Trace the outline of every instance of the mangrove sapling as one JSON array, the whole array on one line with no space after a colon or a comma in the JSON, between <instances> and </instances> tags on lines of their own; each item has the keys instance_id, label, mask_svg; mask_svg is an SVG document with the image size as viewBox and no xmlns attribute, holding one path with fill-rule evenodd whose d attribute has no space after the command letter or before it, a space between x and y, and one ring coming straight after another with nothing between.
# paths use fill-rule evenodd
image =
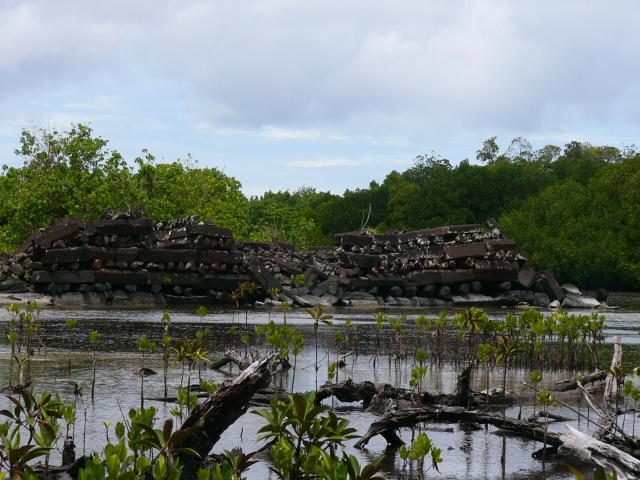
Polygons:
<instances>
[{"instance_id":1,"label":"mangrove sapling","mask_svg":"<svg viewBox=\"0 0 640 480\"><path fill-rule=\"evenodd\" d=\"M637 414L637 405L639 400L640 402L640 391L638 388L634 387L631 392L631 397L634 403L634 410L632 428L632 437L635 437L635 426Z\"/></svg>"},{"instance_id":2,"label":"mangrove sapling","mask_svg":"<svg viewBox=\"0 0 640 480\"><path fill-rule=\"evenodd\" d=\"M293 276L293 283L296 285L297 289L297 294L300 295L300 287L305 284L305 280L304 275L305 274L299 273Z\"/></svg>"},{"instance_id":3,"label":"mangrove sapling","mask_svg":"<svg viewBox=\"0 0 640 480\"><path fill-rule=\"evenodd\" d=\"M503 468L506 462L506 431L504 427L506 424L506 382L508 369L511 363L516 356L523 351L523 346L521 342L518 338L511 337L507 337L503 335L499 335L494 343L492 344L495 352L496 363L503 365L502 394L503 439L501 461Z\"/></svg>"},{"instance_id":4,"label":"mangrove sapling","mask_svg":"<svg viewBox=\"0 0 640 480\"><path fill-rule=\"evenodd\" d=\"M551 396L547 390L543 389L542 391L537 394L537 399L543 407L543 411L545 419L544 432L544 441L543 454L542 458L543 462L546 460L547 440L548 422L549 424L548 415L548 410L550 405L552 405L555 400L553 396Z\"/></svg>"},{"instance_id":5,"label":"mangrove sapling","mask_svg":"<svg viewBox=\"0 0 640 480\"><path fill-rule=\"evenodd\" d=\"M11 347L9 362L9 386L12 386L13 358L16 353L16 347L19 341L18 322L18 315L21 310L20 304L8 304L6 310L10 313L9 324L9 331L7 334L7 338L10 343Z\"/></svg>"},{"instance_id":6,"label":"mangrove sapling","mask_svg":"<svg viewBox=\"0 0 640 480\"><path fill-rule=\"evenodd\" d=\"M75 423L77 419L77 403L75 402L65 402L63 408L63 418L66 427L65 430L64 444L62 454L62 465L71 465L75 460Z\"/></svg>"},{"instance_id":7,"label":"mangrove sapling","mask_svg":"<svg viewBox=\"0 0 640 480\"><path fill-rule=\"evenodd\" d=\"M438 464L442 462L443 460L441 456L442 450L434 446L431 440L426 433L423 432L418 435L416 439L412 442L411 447L407 447L406 444L401 446L398 452L400 457L405 462L404 467L405 469L408 461L416 461L418 465L418 479L425 479L425 458L430 455L431 459L431 464L427 470L434 469L439 472Z\"/></svg>"},{"instance_id":8,"label":"mangrove sapling","mask_svg":"<svg viewBox=\"0 0 640 480\"><path fill-rule=\"evenodd\" d=\"M293 347L292 352L294 356L294 360L293 373L291 387L291 394L293 394L294 390L295 377L296 373L297 365L297 357L300 353L305 345L304 338L300 333L294 333L291 337L291 342Z\"/></svg>"},{"instance_id":9,"label":"mangrove sapling","mask_svg":"<svg viewBox=\"0 0 640 480\"><path fill-rule=\"evenodd\" d=\"M622 425L622 429L624 432L626 418L628 409L628 405L631 394L634 388L632 381L628 379L624 382L623 389L623 397L625 402L624 407L624 413ZM634 414L635 417L635 411Z\"/></svg>"},{"instance_id":10,"label":"mangrove sapling","mask_svg":"<svg viewBox=\"0 0 640 480\"><path fill-rule=\"evenodd\" d=\"M100 335L98 331L93 330L89 336L92 346L93 353L93 357L92 368L93 372L91 390L91 398L93 404L94 402L95 390L96 374L97 352L97 343L99 339Z\"/></svg>"},{"instance_id":11,"label":"mangrove sapling","mask_svg":"<svg viewBox=\"0 0 640 480\"><path fill-rule=\"evenodd\" d=\"M495 351L493 345L489 343L482 343L478 346L477 353L477 358L482 364L485 371L486 376L485 389L485 411L488 411L489 399L489 388L490 370L492 369L495 362Z\"/></svg>"},{"instance_id":12,"label":"mangrove sapling","mask_svg":"<svg viewBox=\"0 0 640 480\"><path fill-rule=\"evenodd\" d=\"M386 317L383 312L379 311L374 318L376 325L376 331L375 350L373 358L373 368L375 373L377 360L378 360L379 351L381 346L381 335L384 324Z\"/></svg>"},{"instance_id":13,"label":"mangrove sapling","mask_svg":"<svg viewBox=\"0 0 640 480\"><path fill-rule=\"evenodd\" d=\"M323 308L320 304L315 311L313 308L306 308L307 312L310 314L314 321L313 327L314 331L315 347L315 392L317 395L318 387L318 372L319 368L318 359L318 337L317 333L320 322L331 327L333 324L330 319L333 318L333 315L323 313Z\"/></svg>"},{"instance_id":14,"label":"mangrove sapling","mask_svg":"<svg viewBox=\"0 0 640 480\"><path fill-rule=\"evenodd\" d=\"M164 398L168 397L168 387L167 383L168 377L168 371L171 348L171 345L173 340L171 336L165 335L162 340L161 344L163 351L163 374L164 394Z\"/></svg>"},{"instance_id":15,"label":"mangrove sapling","mask_svg":"<svg viewBox=\"0 0 640 480\"><path fill-rule=\"evenodd\" d=\"M142 354L141 368L140 368L139 372L141 379L141 385L140 396L141 408L144 408L144 379L147 374L147 370L145 366L145 361L148 356L156 351L157 351L157 343L150 341L146 336L142 336L138 343L138 348Z\"/></svg>"},{"instance_id":16,"label":"mangrove sapling","mask_svg":"<svg viewBox=\"0 0 640 480\"><path fill-rule=\"evenodd\" d=\"M278 300L280 293L280 289L277 287L271 287L267 288L267 295L270 297L269 308L268 320L270 321L271 320L271 316L273 305L273 301L274 301Z\"/></svg>"},{"instance_id":17,"label":"mangrove sapling","mask_svg":"<svg viewBox=\"0 0 640 480\"><path fill-rule=\"evenodd\" d=\"M283 302L282 301L281 306L283 313L283 321L284 325L287 325L287 315L286 317L287 311L289 311L293 306L293 304L289 302Z\"/></svg>"},{"instance_id":18,"label":"mangrove sapling","mask_svg":"<svg viewBox=\"0 0 640 480\"><path fill-rule=\"evenodd\" d=\"M69 341L68 348L68 373L70 376L71 372L71 365L72 361L71 348L72 343L73 342ZM66 322L68 328L69 328L70 332L75 328L77 327L78 323L79 322L75 319L68 319Z\"/></svg>"},{"instance_id":19,"label":"mangrove sapling","mask_svg":"<svg viewBox=\"0 0 640 480\"><path fill-rule=\"evenodd\" d=\"M413 390L414 387L417 391L417 401L418 407L422 406L422 399L424 391L424 380L428 371L428 367L426 363L428 359L428 355L423 348L418 348L415 356L417 363L412 366L410 385Z\"/></svg>"},{"instance_id":20,"label":"mangrove sapling","mask_svg":"<svg viewBox=\"0 0 640 480\"><path fill-rule=\"evenodd\" d=\"M541 371L537 370L532 373L531 380L533 384L534 388L537 391L538 386L542 380L542 375ZM533 400L533 414L535 417L536 411L536 399L537 395L534 395Z\"/></svg>"},{"instance_id":21,"label":"mangrove sapling","mask_svg":"<svg viewBox=\"0 0 640 480\"><path fill-rule=\"evenodd\" d=\"M348 420L338 417L324 405L315 406L315 396L311 393L306 395L289 395L288 402L272 402L270 409L256 409L251 412L261 416L268 422L259 430L259 440L265 439L274 441L271 450L273 469L279 478L288 479L319 478L345 478L375 480L382 480L374 475L381 467L378 461L360 471L357 463L345 455L341 459L337 452L344 449L347 441L356 437L354 428L349 427ZM346 474L350 467L351 475ZM341 476L336 474L342 472Z\"/></svg>"},{"instance_id":22,"label":"mangrove sapling","mask_svg":"<svg viewBox=\"0 0 640 480\"><path fill-rule=\"evenodd\" d=\"M208 314L208 310L203 304L196 309L196 313L200 318L200 323L203 323L204 321L205 316Z\"/></svg>"}]
</instances>

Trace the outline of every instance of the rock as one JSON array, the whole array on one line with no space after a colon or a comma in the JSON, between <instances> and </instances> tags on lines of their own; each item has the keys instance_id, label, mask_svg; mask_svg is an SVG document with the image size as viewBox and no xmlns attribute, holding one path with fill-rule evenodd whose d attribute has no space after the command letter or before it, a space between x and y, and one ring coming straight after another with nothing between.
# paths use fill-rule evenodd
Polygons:
<instances>
[{"instance_id":1,"label":"rock","mask_svg":"<svg viewBox=\"0 0 640 480\"><path fill-rule=\"evenodd\" d=\"M561 287L557 281L553 273L549 269L542 272L544 279L543 285L545 290L549 296L549 298L553 300L557 300L561 303L564 298L564 293Z\"/></svg>"},{"instance_id":2,"label":"rock","mask_svg":"<svg viewBox=\"0 0 640 480\"><path fill-rule=\"evenodd\" d=\"M608 293L606 289L601 288L595 291L595 299L599 301L600 302L606 302L608 298Z\"/></svg>"},{"instance_id":3,"label":"rock","mask_svg":"<svg viewBox=\"0 0 640 480\"><path fill-rule=\"evenodd\" d=\"M566 283L561 286L562 290L565 294L570 294L578 296L582 295L581 291L575 285L567 283Z\"/></svg>"},{"instance_id":4,"label":"rock","mask_svg":"<svg viewBox=\"0 0 640 480\"><path fill-rule=\"evenodd\" d=\"M493 296L494 300L495 300L497 305L511 306L515 306L524 303L529 304L533 304L534 300L534 292L527 290L516 290L514 291L509 291L503 292Z\"/></svg>"},{"instance_id":5,"label":"rock","mask_svg":"<svg viewBox=\"0 0 640 480\"><path fill-rule=\"evenodd\" d=\"M26 283L20 280L8 279L0 282L0 292L9 293L23 293L28 291L28 287Z\"/></svg>"},{"instance_id":6,"label":"rock","mask_svg":"<svg viewBox=\"0 0 640 480\"><path fill-rule=\"evenodd\" d=\"M591 309L600 307L600 303L594 298L586 297L578 295L571 293L567 293L561 305L561 308L580 308Z\"/></svg>"},{"instance_id":7,"label":"rock","mask_svg":"<svg viewBox=\"0 0 640 480\"><path fill-rule=\"evenodd\" d=\"M532 305L536 307L543 308L549 308L551 302L548 295L544 292L535 292L534 295L534 299Z\"/></svg>"},{"instance_id":8,"label":"rock","mask_svg":"<svg viewBox=\"0 0 640 480\"><path fill-rule=\"evenodd\" d=\"M561 307L561 304L559 300L554 300L550 302L549 307L549 308L553 309L557 309Z\"/></svg>"},{"instance_id":9,"label":"rock","mask_svg":"<svg viewBox=\"0 0 640 480\"><path fill-rule=\"evenodd\" d=\"M450 298L454 306L455 307L478 306L492 306L497 304L493 297L488 296L479 294L471 293L472 294L460 295L455 295Z\"/></svg>"}]
</instances>

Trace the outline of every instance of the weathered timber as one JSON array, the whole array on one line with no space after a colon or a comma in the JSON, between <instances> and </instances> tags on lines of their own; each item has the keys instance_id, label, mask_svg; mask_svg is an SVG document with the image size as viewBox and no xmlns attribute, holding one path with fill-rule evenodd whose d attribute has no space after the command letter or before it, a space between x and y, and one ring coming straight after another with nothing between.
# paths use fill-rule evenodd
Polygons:
<instances>
[{"instance_id":1,"label":"weathered timber","mask_svg":"<svg viewBox=\"0 0 640 480\"><path fill-rule=\"evenodd\" d=\"M601 440L606 434L610 432L617 416L617 409L618 381L616 377L611 373L621 366L622 358L621 336L614 336L614 352L611 363L610 372L606 377L602 408L605 415L601 416L593 435L596 440Z\"/></svg>"},{"instance_id":2,"label":"weathered timber","mask_svg":"<svg viewBox=\"0 0 640 480\"><path fill-rule=\"evenodd\" d=\"M223 385L203 403L196 406L182 425L180 429L193 428L198 429L194 435L184 439L176 446L180 448L190 448L199 454L200 458L187 454L177 454L183 469L181 478L195 479L202 460L206 457L220 438L224 431L246 412L249 402L255 393L269 385L271 378L271 373L269 365L275 355L270 355L254 363L240 374L234 381Z\"/></svg>"},{"instance_id":3,"label":"weathered timber","mask_svg":"<svg viewBox=\"0 0 640 480\"><path fill-rule=\"evenodd\" d=\"M396 430L402 427L409 427L421 422L450 423L469 422L483 424L490 424L498 428L503 429L508 433L541 442L544 442L544 426L537 424L533 424L507 417L504 422L501 414L497 414L474 411L470 411L462 407L422 407L388 412L378 421L374 422L366 433L353 447L363 449L371 439L378 435L383 435L386 439L395 437L403 443L395 434ZM554 432L547 432L547 445L557 446L561 444L560 435Z\"/></svg>"},{"instance_id":4,"label":"weathered timber","mask_svg":"<svg viewBox=\"0 0 640 480\"><path fill-rule=\"evenodd\" d=\"M637 478L640 471L640 460L608 444L591 437L567 425L567 432L562 433L560 436L561 445L559 451L563 456L573 460L580 465L599 465L604 467L608 472L613 467L617 473L617 478L621 480Z\"/></svg>"},{"instance_id":5,"label":"weathered timber","mask_svg":"<svg viewBox=\"0 0 640 480\"><path fill-rule=\"evenodd\" d=\"M343 402L363 402L363 408L367 408L371 402L372 399L377 392L376 386L371 382L367 381L355 383L350 379L338 384L325 383L324 385L320 386L316 395L316 401L319 403L326 398L332 396Z\"/></svg>"},{"instance_id":6,"label":"weathered timber","mask_svg":"<svg viewBox=\"0 0 640 480\"><path fill-rule=\"evenodd\" d=\"M578 389L578 380L575 376L574 378L568 379L561 381L555 383L550 389L551 390L559 392L563 392ZM583 385L591 384L599 381L603 381L607 378L608 372L603 370L586 375L582 378L581 383Z\"/></svg>"}]
</instances>

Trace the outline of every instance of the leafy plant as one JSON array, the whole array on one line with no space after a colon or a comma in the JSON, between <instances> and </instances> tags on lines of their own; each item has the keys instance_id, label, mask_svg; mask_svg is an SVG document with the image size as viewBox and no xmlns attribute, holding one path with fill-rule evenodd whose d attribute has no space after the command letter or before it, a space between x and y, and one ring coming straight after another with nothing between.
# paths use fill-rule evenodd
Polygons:
<instances>
[{"instance_id":1,"label":"leafy plant","mask_svg":"<svg viewBox=\"0 0 640 480\"><path fill-rule=\"evenodd\" d=\"M317 394L318 388L318 372L319 368L318 357L318 337L317 333L320 323L330 326L334 325L333 324L330 319L333 318L333 315L323 313L323 308L320 304L315 310L312 308L306 308L307 312L310 314L314 321L313 325L315 344L315 391Z\"/></svg>"}]
</instances>

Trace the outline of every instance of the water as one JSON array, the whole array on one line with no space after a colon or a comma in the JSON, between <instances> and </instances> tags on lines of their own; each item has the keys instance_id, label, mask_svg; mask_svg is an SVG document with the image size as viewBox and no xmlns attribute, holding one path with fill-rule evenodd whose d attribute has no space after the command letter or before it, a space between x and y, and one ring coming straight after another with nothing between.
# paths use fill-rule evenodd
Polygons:
<instances>
[{"instance_id":1,"label":"water","mask_svg":"<svg viewBox=\"0 0 640 480\"><path fill-rule=\"evenodd\" d=\"M142 356L137 347L139 339L143 334L159 344L163 335L162 311L74 310L46 309L40 313L42 343L36 349L32 364L32 376L38 394L45 390L59 394L66 401L74 401L74 384L85 384L74 430L78 454L97 450L105 444L107 427L113 440L113 426L127 415L128 409L140 406L140 378L133 373L141 366ZM359 339L350 349L357 347L357 353L346 358L346 367L339 370L339 382L348 377L357 382L367 380L408 388L412 355L397 369L385 353L380 355L375 372L372 365L377 330L371 313L346 310L333 310L334 327L319 325L319 385L326 380L327 364L336 358L334 331L344 328L346 319L351 319ZM493 427L465 433L458 425L431 424L426 427L453 427L453 432L427 431L433 443L443 451L439 474L429 472L428 476L446 479L491 479L503 477L500 461L502 438ZM219 356L231 345L242 351L239 334L267 323L270 317L280 323L284 320L281 310L254 309L237 311L221 310L209 313L202 319L191 310L168 310L172 322L170 334L175 338L194 337L196 332L206 327L210 329L211 358ZM573 479L567 467L560 461L541 462L531 456L542 444L518 438L509 438L507 442L507 462L504 478ZM295 309L287 312L287 322L305 335L306 345L297 360L294 391L307 391L315 389L315 353L312 320L306 311ZM623 362L628 369L637 365L640 337L637 333L640 317L638 310L629 308L607 312L607 344L615 334L623 337ZM416 477L410 466L405 469L395 450L388 448L382 437L374 437L363 451L355 450L350 442L347 451L366 463L385 455L383 477L401 479ZM231 427L214 448L214 453L240 446L245 452L255 451L261 444L256 443L257 431L263 423L258 416L247 414ZM144 379L145 406L154 405L158 410L159 423L171 416L170 410L176 405L147 399L164 396L161 353L155 353L144 364L160 374ZM451 393L455 388L458 372L446 363L443 368L429 367L425 384L426 391ZM364 411L358 404L345 404L335 401L333 407L363 435L378 416ZM8 385L8 361L10 348L4 334L10 314L3 310L0 315L3 332L0 347L0 386ZM400 342L410 353L424 341L413 329L413 318L426 312L386 310L389 315L407 315L407 327L411 332ZM553 405L551 411L572 418L569 422L550 423L549 430L561 432L569 424L587 433L591 432L592 426L564 407ZM96 369L95 402L90 399L93 353L89 335L92 330L100 331ZM207 369L202 372L203 379L218 383L235 378L239 369L224 367L221 371ZM520 382L529 380L531 372L520 370L510 373L508 388L518 390L523 388ZM276 478L268 470L266 463L261 462L250 468L248 478L253 479ZM180 366L170 368L169 395L175 394L180 381ZM574 372L544 373L543 386L573 376ZM274 380L289 392L294 377L291 372L277 374ZM411 429L402 429L398 434L409 443L412 434ZM609 366L611 345L605 349L602 365ZM484 375L476 377L474 389L484 388ZM494 369L491 384L498 387L501 375ZM489 311L492 317L503 318L506 310ZM77 327L71 329L66 325L69 318L78 319ZM518 416L519 405L507 411L508 415ZM521 418L529 416L532 407L524 406ZM629 414L625 425L630 429L634 418ZM56 451L52 463L59 463L60 453ZM239 335L230 335L230 328L236 326ZM2 396L0 406L5 408L8 401ZM72 368L70 375L67 368L70 359ZM393 334L387 328L385 339Z\"/></svg>"}]
</instances>

